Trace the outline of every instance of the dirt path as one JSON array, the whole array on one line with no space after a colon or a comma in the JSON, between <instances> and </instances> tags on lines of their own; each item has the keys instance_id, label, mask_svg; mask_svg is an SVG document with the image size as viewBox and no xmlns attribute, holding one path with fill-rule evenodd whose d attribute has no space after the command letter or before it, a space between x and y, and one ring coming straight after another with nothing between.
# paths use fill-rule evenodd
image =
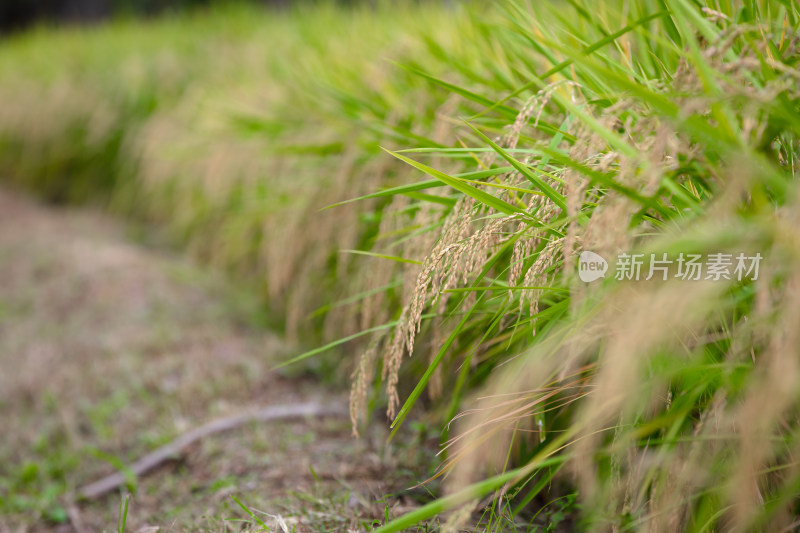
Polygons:
<instances>
[{"instance_id":1,"label":"dirt path","mask_svg":"<svg viewBox=\"0 0 800 533\"><path fill-rule=\"evenodd\" d=\"M47 208L0 190L0 488L0 531L114 531L121 497L119 491L87 503L72 503L77 488L115 471L115 465L128 464L183 433L216 418L267 406L315 400L330 404L347 400L309 380L289 379L269 370L289 350L279 338L247 324L247 313L233 290L183 261L133 243L119 224L94 212ZM127 531L241 531L254 523L234 500L234 496L255 511L274 530L346 530L385 516L380 497L414 479L388 481L386 476L409 457L381 450L381 434L356 442L350 437L348 421L339 416L248 423L237 429L207 437L187 447L179 458L140 478L128 512Z\"/></svg>"}]
</instances>

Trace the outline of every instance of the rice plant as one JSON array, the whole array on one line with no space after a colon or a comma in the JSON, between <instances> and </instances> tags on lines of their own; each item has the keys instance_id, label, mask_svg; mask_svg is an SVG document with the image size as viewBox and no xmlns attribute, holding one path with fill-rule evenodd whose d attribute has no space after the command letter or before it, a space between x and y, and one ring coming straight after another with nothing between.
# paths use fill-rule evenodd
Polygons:
<instances>
[{"instance_id":1,"label":"rice plant","mask_svg":"<svg viewBox=\"0 0 800 533\"><path fill-rule=\"evenodd\" d=\"M788 530L796 526L798 474L795 459L799 377L795 335L798 301L795 224L798 139L798 5L790 3L697 4L678 1L588 4L508 3L502 21L482 16L472 24L488 37L486 48L503 51L505 61L482 65L511 86L490 83L476 71L465 72L460 84L421 73L427 79L478 105L473 115L453 116L460 142L452 146L387 150L395 157L450 188L433 196L395 199L401 227L426 229L421 236L388 237L385 254L417 260L406 267L404 293L392 333L375 337L357 369L353 391L353 419L361 412L375 366L380 368L395 432L426 391L443 407L445 445L440 475L446 475L452 494L379 529L392 532L457 506L468 511L452 515L451 527L467 522L471 510L494 499L520 518L553 498L576 493L580 509L575 527L592 530ZM610 259L604 280L578 278L581 255ZM401 368L406 353L425 362L408 377L414 388L401 396ZM459 174L441 170L441 158L454 165ZM687 272L692 258L707 270Z\"/></svg>"}]
</instances>

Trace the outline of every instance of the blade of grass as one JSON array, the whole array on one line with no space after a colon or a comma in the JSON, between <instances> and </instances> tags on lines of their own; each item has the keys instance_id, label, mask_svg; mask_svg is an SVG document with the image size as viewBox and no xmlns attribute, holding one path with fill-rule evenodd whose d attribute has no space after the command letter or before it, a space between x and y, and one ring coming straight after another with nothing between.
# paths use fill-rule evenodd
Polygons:
<instances>
[{"instance_id":1,"label":"blade of grass","mask_svg":"<svg viewBox=\"0 0 800 533\"><path fill-rule=\"evenodd\" d=\"M380 258L390 260L400 263L415 264L419 265L423 264L419 261L411 259L395 256L360 250L346 249L342 249L338 251L341 253L348 253L356 255L362 255Z\"/></svg>"},{"instance_id":2,"label":"blade of grass","mask_svg":"<svg viewBox=\"0 0 800 533\"><path fill-rule=\"evenodd\" d=\"M498 211L509 215L516 214L522 215L527 219L531 218L525 211L494 196L481 190L476 188L433 168L413 160L400 154L384 148L386 152L395 157L420 170L457 190Z\"/></svg>"}]
</instances>

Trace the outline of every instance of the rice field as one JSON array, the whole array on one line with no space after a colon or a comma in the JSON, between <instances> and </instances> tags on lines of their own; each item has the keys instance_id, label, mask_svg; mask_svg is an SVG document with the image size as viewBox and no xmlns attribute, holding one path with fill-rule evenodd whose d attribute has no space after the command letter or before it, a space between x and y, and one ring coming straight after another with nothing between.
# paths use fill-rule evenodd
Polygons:
<instances>
[{"instance_id":1,"label":"rice field","mask_svg":"<svg viewBox=\"0 0 800 533\"><path fill-rule=\"evenodd\" d=\"M285 358L290 366L325 359L350 376L350 416L355 436L383 423L395 433L413 421L439 434L436 500L375 525L381 533L438 524L447 531L791 531L800 523L798 436L800 405L800 253L797 176L800 151L800 6L792 0L627 0L556 2L509 0L495 3L455 2L302 5L278 12L237 5L146 21L116 21L94 28L39 28L0 43L0 171L5 181L55 203L89 203L164 232L169 246L247 286L270 315L272 327L309 351Z\"/></svg>"}]
</instances>

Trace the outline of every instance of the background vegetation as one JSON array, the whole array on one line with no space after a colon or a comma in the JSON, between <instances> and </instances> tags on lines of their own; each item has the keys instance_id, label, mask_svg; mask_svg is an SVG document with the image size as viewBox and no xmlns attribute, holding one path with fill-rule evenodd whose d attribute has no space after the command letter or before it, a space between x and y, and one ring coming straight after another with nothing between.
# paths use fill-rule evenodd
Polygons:
<instances>
[{"instance_id":1,"label":"background vegetation","mask_svg":"<svg viewBox=\"0 0 800 533\"><path fill-rule=\"evenodd\" d=\"M4 32L20 31L33 25L42 24L54 25L59 24L96 23L115 17L152 16L168 12L179 12L206 7L212 3L207 0L22 0L13 2L4 2L0 7L0 35ZM288 5L287 0L252 0L253 4L276 7Z\"/></svg>"},{"instance_id":2,"label":"background vegetation","mask_svg":"<svg viewBox=\"0 0 800 533\"><path fill-rule=\"evenodd\" d=\"M54 201L92 201L169 229L173 240L200 260L251 282L288 333L335 344L358 335L364 354L345 363L353 373L352 414L355 427L370 405L385 405L396 429L416 406L441 428L449 495L381 529L394 532L455 507L451 526L482 510L487 530L530 521L537 512L568 517L580 529L717 530L789 530L798 515L797 424L800 377L796 323L800 314L797 220L798 92L798 4L788 1L707 2L640 0L611 2L463 4L338 8L327 6L259 16L244 7L146 24L117 23L97 29L30 33L6 42L0 52L0 102L15 102L0 108L0 165L6 176ZM608 278L588 285L575 277L578 253L591 250L611 259L620 253L760 253L764 258L758 279L631 282Z\"/></svg>"}]
</instances>

